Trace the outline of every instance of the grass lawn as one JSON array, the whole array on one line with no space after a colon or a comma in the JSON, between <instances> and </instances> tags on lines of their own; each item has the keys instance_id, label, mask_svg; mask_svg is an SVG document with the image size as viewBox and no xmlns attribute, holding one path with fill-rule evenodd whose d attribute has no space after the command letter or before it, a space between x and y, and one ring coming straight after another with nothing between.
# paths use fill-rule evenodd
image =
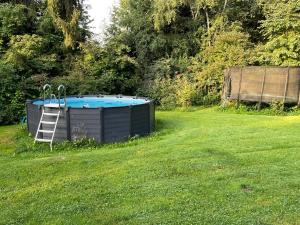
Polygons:
<instances>
[{"instance_id":1,"label":"grass lawn","mask_svg":"<svg viewBox=\"0 0 300 225\"><path fill-rule=\"evenodd\" d=\"M231 224L300 224L300 116L275 116L236 114L229 112L221 112L213 108L186 112L175 111L169 112L157 112L158 132L150 137L131 141L126 144L111 145L95 148L84 148L71 150L32 152L13 154L14 143L10 139L17 127L0 127L0 224L137 224Z\"/></svg>"},{"instance_id":2,"label":"grass lawn","mask_svg":"<svg viewBox=\"0 0 300 225\"><path fill-rule=\"evenodd\" d=\"M16 147L14 142L13 139L15 133L17 128L17 126L0 126L0 156L4 154L7 154L13 152L15 148ZM1 176L0 178L1 180Z\"/></svg>"}]
</instances>

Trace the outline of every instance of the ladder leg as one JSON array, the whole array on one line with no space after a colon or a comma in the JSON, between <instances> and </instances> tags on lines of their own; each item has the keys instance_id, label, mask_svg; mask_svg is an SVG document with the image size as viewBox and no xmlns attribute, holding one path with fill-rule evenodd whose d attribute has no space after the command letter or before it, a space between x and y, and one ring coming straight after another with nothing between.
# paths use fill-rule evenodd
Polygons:
<instances>
[{"instance_id":1,"label":"ladder leg","mask_svg":"<svg viewBox=\"0 0 300 225\"><path fill-rule=\"evenodd\" d=\"M54 132L53 132L50 144L50 148L52 152L53 147L53 143L55 135L56 129L57 129L57 125L59 121L60 115L60 109L59 109L55 124L54 128Z\"/></svg>"},{"instance_id":2,"label":"ladder leg","mask_svg":"<svg viewBox=\"0 0 300 225\"><path fill-rule=\"evenodd\" d=\"M35 144L38 137L39 131L41 127L41 122L43 118L44 112L44 108L42 111L42 114L38 125L35 137L34 144Z\"/></svg>"}]
</instances>

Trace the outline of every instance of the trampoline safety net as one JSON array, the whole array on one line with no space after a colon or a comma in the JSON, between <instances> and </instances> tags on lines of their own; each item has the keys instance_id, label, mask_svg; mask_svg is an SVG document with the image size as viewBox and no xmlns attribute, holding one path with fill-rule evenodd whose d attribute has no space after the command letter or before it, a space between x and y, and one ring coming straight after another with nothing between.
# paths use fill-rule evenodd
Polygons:
<instances>
[{"instance_id":1,"label":"trampoline safety net","mask_svg":"<svg viewBox=\"0 0 300 225\"><path fill-rule=\"evenodd\" d=\"M232 67L226 70L225 71L222 99L243 101L260 102L269 103L273 101L282 101L285 103L294 103L299 105L300 101L299 97L300 87L300 67L262 67L255 66L251 67Z\"/></svg>"}]
</instances>

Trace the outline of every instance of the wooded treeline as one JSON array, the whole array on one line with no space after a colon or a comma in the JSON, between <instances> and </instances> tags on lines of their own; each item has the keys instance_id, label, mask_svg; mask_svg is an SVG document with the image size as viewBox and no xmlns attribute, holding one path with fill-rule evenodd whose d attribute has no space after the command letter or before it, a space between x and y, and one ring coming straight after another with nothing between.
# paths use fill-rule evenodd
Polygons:
<instances>
[{"instance_id":1,"label":"wooded treeline","mask_svg":"<svg viewBox=\"0 0 300 225\"><path fill-rule=\"evenodd\" d=\"M40 87L47 82L56 85L62 83L66 85L68 94L120 94L149 96L164 108L195 105L214 104L219 103L223 77L223 70L229 66L242 65L273 65L300 66L300 0L121 0L120 6L113 11L111 25L107 28L104 42L99 43L90 39L89 24L90 20L84 0L1 0L0 8L0 124L16 122L24 115L24 106L25 100L39 97L41 92Z\"/></svg>"}]
</instances>

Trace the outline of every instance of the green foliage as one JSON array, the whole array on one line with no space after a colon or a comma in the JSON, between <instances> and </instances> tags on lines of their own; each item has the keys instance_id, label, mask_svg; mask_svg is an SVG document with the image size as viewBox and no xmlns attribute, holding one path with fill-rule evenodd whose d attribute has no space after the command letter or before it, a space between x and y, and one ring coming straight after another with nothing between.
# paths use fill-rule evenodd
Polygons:
<instances>
[{"instance_id":1,"label":"green foliage","mask_svg":"<svg viewBox=\"0 0 300 225\"><path fill-rule=\"evenodd\" d=\"M71 69L70 65L76 61L78 51L71 52L66 52L64 46L64 37L62 32L55 27L54 19L50 14L44 1L14 1L9 3L0 3L0 68L4 71L1 71L1 89L0 103L2 107L0 109L0 124L10 123L19 121L24 114L25 99L32 99L40 96L40 87L54 79L58 76L69 74ZM84 17L85 13L81 13L80 21L82 25L79 30L80 38L75 40L83 40L88 33L85 31L86 27L87 18Z\"/></svg>"},{"instance_id":2,"label":"green foliage","mask_svg":"<svg viewBox=\"0 0 300 225\"><path fill-rule=\"evenodd\" d=\"M48 9L53 19L53 20L59 29L61 29L64 35L64 44L67 49L74 49L75 47L76 42L78 34L77 33L79 29L78 28L81 15L81 11L80 11L78 6L80 3L76 0L49 0L47 1L48 5Z\"/></svg>"},{"instance_id":3,"label":"green foliage","mask_svg":"<svg viewBox=\"0 0 300 225\"><path fill-rule=\"evenodd\" d=\"M35 18L34 16L35 16L32 10L23 5L0 4L0 54L6 50L11 37L14 35L21 34L25 33L29 31L31 26L33 26Z\"/></svg>"},{"instance_id":4,"label":"green foliage","mask_svg":"<svg viewBox=\"0 0 300 225\"><path fill-rule=\"evenodd\" d=\"M164 77L159 77L153 80L148 82L146 86L145 84L142 89L138 91L139 95L143 95L148 96L154 100L155 100L156 104L157 104L161 105L162 109L172 109L176 107L176 101L174 80L168 76Z\"/></svg>"},{"instance_id":5,"label":"green foliage","mask_svg":"<svg viewBox=\"0 0 300 225\"><path fill-rule=\"evenodd\" d=\"M189 10L191 14L192 19L196 20L200 18L202 12L202 16L206 16L207 29L209 29L209 19L208 10L212 11L215 7L219 6L220 4L218 1L214 0L194 0L190 1L186 0L155 0L154 3L154 19L155 29L159 29L163 26L170 24L176 20L178 16L178 9L180 9L180 7L188 7ZM227 4L227 1L225 1L225 4ZM226 5L223 6L226 7Z\"/></svg>"},{"instance_id":6,"label":"green foliage","mask_svg":"<svg viewBox=\"0 0 300 225\"><path fill-rule=\"evenodd\" d=\"M139 91L142 95L146 95L150 97L155 100L157 104L161 105L161 109L168 110L173 109L176 107L182 107L186 108L190 106L197 101L197 90L196 83L189 80L186 76L180 75L176 75L173 79L169 76L163 77L159 77L150 82L142 88L144 89Z\"/></svg>"},{"instance_id":7,"label":"green foliage","mask_svg":"<svg viewBox=\"0 0 300 225\"><path fill-rule=\"evenodd\" d=\"M177 76L175 80L176 99L177 105L186 108L192 106L193 101L195 98L197 94L197 92L196 83L192 82L185 76Z\"/></svg>"},{"instance_id":8,"label":"green foliage","mask_svg":"<svg viewBox=\"0 0 300 225\"><path fill-rule=\"evenodd\" d=\"M155 78L152 67L159 64L156 63L165 59L174 59L178 61L182 58L196 54L200 46L199 39L202 32L201 24L199 21L189 20L189 15L182 14L176 23L164 27L160 32L154 28L153 17L153 1L147 0L127 0L121 2L121 7L116 10L113 15L113 23L108 29L108 34L106 40L106 44L110 45L112 41L116 47L121 44L129 47L130 51L130 55L136 58L137 69L131 73L137 73L138 76L146 80Z\"/></svg>"},{"instance_id":9,"label":"green foliage","mask_svg":"<svg viewBox=\"0 0 300 225\"><path fill-rule=\"evenodd\" d=\"M271 2L267 0L259 0L264 10L264 14L266 19L262 21L262 27L263 35L267 41L262 45L258 46L257 53L258 56L257 59L260 63L268 65L298 66L300 65L300 37L299 0L284 1L278 0Z\"/></svg>"},{"instance_id":10,"label":"green foliage","mask_svg":"<svg viewBox=\"0 0 300 225\"><path fill-rule=\"evenodd\" d=\"M223 79L225 69L232 66L243 65L247 65L248 60L249 56L248 51L250 47L250 43L248 39L248 35L241 31L241 27L237 24L233 24L233 25L220 31L214 32L214 38L211 45L206 47L198 56L194 58L193 63L192 69L195 73L195 77L199 89L203 94L203 96L210 95L219 95L220 99L220 93L222 89Z\"/></svg>"},{"instance_id":11,"label":"green foliage","mask_svg":"<svg viewBox=\"0 0 300 225\"><path fill-rule=\"evenodd\" d=\"M227 25L228 21L223 17L219 17L210 28L210 37L211 45L204 44L204 49L199 54L192 58L182 58L179 60L174 58L159 60L151 67L149 77L155 77L154 82L150 82L146 88L147 90L154 89L145 93L154 99L165 108L172 108L174 105L182 107L187 107L196 104L205 105L216 104L220 99L220 94L222 87L224 69L237 65L246 65L248 61L251 44L249 41L249 36L241 31L242 29L239 23L235 23L230 26ZM176 76L177 73L181 73L181 76ZM164 106L169 104L171 107Z\"/></svg>"},{"instance_id":12,"label":"green foliage","mask_svg":"<svg viewBox=\"0 0 300 225\"><path fill-rule=\"evenodd\" d=\"M136 88L140 78L131 73L136 69L136 60L128 54L129 48L123 45L102 47L93 42L88 42L81 45L81 50L82 54L77 56L70 64L70 71L68 76L54 78L53 83L57 84L62 83L66 85L69 94L112 94L110 93L119 94L131 94Z\"/></svg>"},{"instance_id":13,"label":"green foliage","mask_svg":"<svg viewBox=\"0 0 300 225\"><path fill-rule=\"evenodd\" d=\"M181 106L193 104L214 104L219 101L223 78L223 70L233 65L246 65L253 61L249 60L252 44L250 40L261 40L249 35L245 30L251 30L251 35L257 34L259 29L250 26L254 24L259 24L258 19L262 18L261 12L256 1L239 1L235 2L229 1L204 1L200 0L190 1L178 0L158 1L138 1L124 0L114 16L114 22L111 28L119 29L121 33L109 31L108 43L113 40L122 43L126 43L130 50L137 58L137 72L141 73L144 82L139 89L138 93L147 95L154 98L160 104L173 106L177 105ZM166 89L174 89L176 85L167 85L170 78L174 83L176 74L182 74L182 84L189 86L192 93L189 100L179 101L175 91L159 91ZM144 47L139 46L140 40L154 48L150 50ZM253 18L257 20L249 25L249 21ZM160 55L163 51L166 55Z\"/></svg>"},{"instance_id":14,"label":"green foliage","mask_svg":"<svg viewBox=\"0 0 300 225\"><path fill-rule=\"evenodd\" d=\"M237 104L237 101L230 101L225 105L221 105L218 110L224 112L234 113L245 114L258 115L279 116L299 116L300 114L300 109L296 106L292 107L288 107L281 101L274 101L269 104L263 104L259 107L259 103L249 103L245 102Z\"/></svg>"},{"instance_id":15,"label":"green foliage","mask_svg":"<svg viewBox=\"0 0 300 225\"><path fill-rule=\"evenodd\" d=\"M12 108L15 108L11 103L12 100L15 99L15 104L13 105L21 104L19 103L21 102L17 103L16 89L17 91L19 89L18 85L20 78L19 76L16 76L14 69L10 66L1 61L0 62L0 110L0 124L8 124L12 122L16 119L16 113L20 113L18 112L13 112Z\"/></svg>"},{"instance_id":16,"label":"green foliage","mask_svg":"<svg viewBox=\"0 0 300 225\"><path fill-rule=\"evenodd\" d=\"M17 90L12 98L10 103L9 106L8 111L8 115L10 115L10 119L13 121L17 121L18 120L24 116L25 116L24 103L26 99L25 98L24 94L21 90Z\"/></svg>"},{"instance_id":17,"label":"green foliage","mask_svg":"<svg viewBox=\"0 0 300 225\"><path fill-rule=\"evenodd\" d=\"M283 101L273 101L272 103L271 101L270 108L272 111L273 112L276 114L282 114L284 112L285 106Z\"/></svg>"},{"instance_id":18,"label":"green foliage","mask_svg":"<svg viewBox=\"0 0 300 225\"><path fill-rule=\"evenodd\" d=\"M35 35L30 35L26 34L24 35L17 35L12 37L9 43L9 48L6 52L4 56L6 63L9 63L16 66L19 70L25 70L27 65L28 65L28 61L30 61L34 60L39 57L43 49L43 38L39 36Z\"/></svg>"},{"instance_id":19,"label":"green foliage","mask_svg":"<svg viewBox=\"0 0 300 225\"><path fill-rule=\"evenodd\" d=\"M9 69L11 77L5 76L7 84L13 82L10 100L15 96L15 102L38 97L40 93L40 87L48 81L56 86L62 83L67 87L68 94L114 94L141 95L151 97L165 109L198 105L218 104L223 83L223 71L231 66L256 65L278 65L293 66L300 65L300 39L299 0L288 1L254 0L223 1L209 0L120 0L120 6L115 8L112 14L112 22L107 28L105 37L102 43L90 40L89 18L84 0L51 0L47 1L33 0L4 1L0 4L0 60L2 65ZM3 117L10 114L1 107L0 113ZM17 121L21 115L7 119L9 122Z\"/></svg>"}]
</instances>

